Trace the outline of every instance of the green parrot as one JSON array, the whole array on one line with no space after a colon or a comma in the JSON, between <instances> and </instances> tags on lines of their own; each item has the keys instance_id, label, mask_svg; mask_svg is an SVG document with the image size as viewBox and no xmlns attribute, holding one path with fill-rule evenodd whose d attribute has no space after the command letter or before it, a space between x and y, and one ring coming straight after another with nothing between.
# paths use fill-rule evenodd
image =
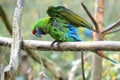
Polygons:
<instances>
[{"instance_id":1,"label":"green parrot","mask_svg":"<svg viewBox=\"0 0 120 80\"><path fill-rule=\"evenodd\" d=\"M49 34L51 37L55 39L55 41L53 43L57 41L58 42L75 42L82 41L80 37L78 36L78 32L77 28L80 27L86 28L91 30L94 31L96 31L93 28L86 20L79 16L69 9L68 9L63 6L59 6L55 7L52 6L48 7L47 12L47 14L50 16L47 18L43 18L38 20L32 27L32 31L33 35L38 36L36 37L41 37L41 35ZM112 60L103 54L102 51L98 50L93 51L98 54L100 56L115 63L116 62Z\"/></svg>"}]
</instances>

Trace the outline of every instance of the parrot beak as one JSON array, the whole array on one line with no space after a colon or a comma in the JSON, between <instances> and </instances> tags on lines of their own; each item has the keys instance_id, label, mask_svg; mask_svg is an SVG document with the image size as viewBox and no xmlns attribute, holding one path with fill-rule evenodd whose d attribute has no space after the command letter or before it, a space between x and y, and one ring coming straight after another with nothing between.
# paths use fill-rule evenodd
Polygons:
<instances>
[{"instance_id":1,"label":"parrot beak","mask_svg":"<svg viewBox=\"0 0 120 80\"><path fill-rule=\"evenodd\" d=\"M36 31L34 29L32 32L33 36L34 35Z\"/></svg>"},{"instance_id":2,"label":"parrot beak","mask_svg":"<svg viewBox=\"0 0 120 80\"><path fill-rule=\"evenodd\" d=\"M32 31L33 35L37 36L35 37L40 37L44 34L45 34L38 26L36 29Z\"/></svg>"},{"instance_id":3,"label":"parrot beak","mask_svg":"<svg viewBox=\"0 0 120 80\"><path fill-rule=\"evenodd\" d=\"M41 37L42 34L39 32L40 33L36 32L35 35L37 37Z\"/></svg>"}]
</instances>

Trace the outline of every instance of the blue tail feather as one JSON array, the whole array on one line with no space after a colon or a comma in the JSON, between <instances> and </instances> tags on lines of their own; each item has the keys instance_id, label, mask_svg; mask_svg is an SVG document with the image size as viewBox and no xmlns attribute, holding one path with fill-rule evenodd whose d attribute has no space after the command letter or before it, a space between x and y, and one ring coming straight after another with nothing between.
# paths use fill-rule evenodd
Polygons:
<instances>
[{"instance_id":1,"label":"blue tail feather","mask_svg":"<svg viewBox=\"0 0 120 80\"><path fill-rule=\"evenodd\" d=\"M76 41L82 41L78 35L78 31L73 25L69 24L67 24L68 28L68 35L67 33L68 36L73 38L75 42Z\"/></svg>"}]
</instances>

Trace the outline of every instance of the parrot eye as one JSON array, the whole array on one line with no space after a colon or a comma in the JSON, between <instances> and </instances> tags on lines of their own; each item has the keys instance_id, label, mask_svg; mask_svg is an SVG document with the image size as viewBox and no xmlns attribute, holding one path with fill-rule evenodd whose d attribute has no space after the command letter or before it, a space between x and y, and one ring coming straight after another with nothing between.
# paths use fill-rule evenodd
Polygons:
<instances>
[{"instance_id":1,"label":"parrot eye","mask_svg":"<svg viewBox=\"0 0 120 80\"><path fill-rule=\"evenodd\" d=\"M36 27L36 32L41 32L41 34L45 34L45 32L41 29L38 27Z\"/></svg>"},{"instance_id":2,"label":"parrot eye","mask_svg":"<svg viewBox=\"0 0 120 80\"><path fill-rule=\"evenodd\" d=\"M36 26L36 31L39 31L40 30L39 25L37 28Z\"/></svg>"}]
</instances>

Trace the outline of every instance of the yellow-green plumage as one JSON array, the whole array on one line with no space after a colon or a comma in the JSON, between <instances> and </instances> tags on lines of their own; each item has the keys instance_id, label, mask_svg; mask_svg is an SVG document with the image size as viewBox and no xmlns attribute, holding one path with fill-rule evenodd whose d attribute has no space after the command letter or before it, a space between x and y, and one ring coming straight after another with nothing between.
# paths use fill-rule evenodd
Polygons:
<instances>
[{"instance_id":1,"label":"yellow-green plumage","mask_svg":"<svg viewBox=\"0 0 120 80\"><path fill-rule=\"evenodd\" d=\"M87 28L93 31L95 31L91 25L84 19L78 15L74 13L74 12L69 9L66 8L62 6L55 7L51 6L49 8L48 6L47 12L49 16L54 18L59 17L59 18L67 20L68 22L72 24L76 27L79 28L77 27L82 27Z\"/></svg>"}]
</instances>

